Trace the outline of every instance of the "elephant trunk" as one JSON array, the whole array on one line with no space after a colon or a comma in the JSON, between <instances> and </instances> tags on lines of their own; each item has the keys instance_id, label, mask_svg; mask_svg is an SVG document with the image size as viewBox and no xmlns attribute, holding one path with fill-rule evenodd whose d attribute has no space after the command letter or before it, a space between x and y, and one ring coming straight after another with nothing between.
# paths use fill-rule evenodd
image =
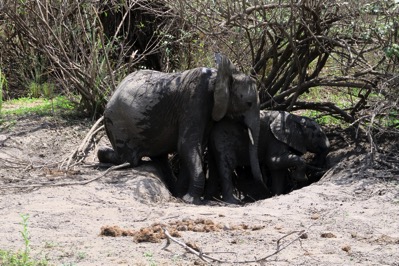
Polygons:
<instances>
[{"instance_id":1,"label":"elephant trunk","mask_svg":"<svg viewBox=\"0 0 399 266\"><path fill-rule=\"evenodd\" d=\"M252 174L255 180L256 181L262 183L263 183L263 179L261 171L259 164L258 155L257 146L250 143L249 152L250 163Z\"/></svg>"},{"instance_id":2,"label":"elephant trunk","mask_svg":"<svg viewBox=\"0 0 399 266\"><path fill-rule=\"evenodd\" d=\"M322 151L315 154L315 158L314 159L313 164L318 167L325 167L327 163L327 156L329 152L329 149L326 149Z\"/></svg>"},{"instance_id":3,"label":"elephant trunk","mask_svg":"<svg viewBox=\"0 0 399 266\"><path fill-rule=\"evenodd\" d=\"M325 136L319 140L316 145L317 149L315 151L315 159L313 163L318 167L323 167L326 165L327 161L327 156L330 150L330 144L328 138Z\"/></svg>"},{"instance_id":4,"label":"elephant trunk","mask_svg":"<svg viewBox=\"0 0 399 266\"><path fill-rule=\"evenodd\" d=\"M249 151L249 155L251 171L254 179L257 183L262 183L263 185L263 179L259 163L258 154L259 134L260 126L260 122L259 115L255 115L251 114L251 115L245 117L244 121L246 125L248 128L249 148L248 146Z\"/></svg>"}]
</instances>

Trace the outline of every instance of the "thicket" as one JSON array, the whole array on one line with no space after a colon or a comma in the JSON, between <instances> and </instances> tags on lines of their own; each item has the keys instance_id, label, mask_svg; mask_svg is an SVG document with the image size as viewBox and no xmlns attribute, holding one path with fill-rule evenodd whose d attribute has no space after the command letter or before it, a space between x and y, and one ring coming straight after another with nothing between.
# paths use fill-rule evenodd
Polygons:
<instances>
[{"instance_id":1,"label":"thicket","mask_svg":"<svg viewBox=\"0 0 399 266\"><path fill-rule=\"evenodd\" d=\"M378 1L304 0L300 1L286 0L267 1L253 0L244 1L210 0L173 0L78 1L28 0L15 1L5 0L0 3L0 69L7 82L7 92L3 92L3 98L23 95L31 82L41 84L48 83L55 84L56 90L63 93L78 93L81 97L81 104L90 115L101 114L107 100L119 81L129 72L143 68L155 69L165 71L177 71L199 66L213 66L213 52L221 52L228 55L243 71L252 75L258 82L262 108L266 109L295 110L306 109L316 111L320 116L329 115L356 126L361 125L371 128L382 127L397 132L399 127L398 108L398 64L399 56L398 25L399 5L396 0Z\"/></svg>"}]
</instances>

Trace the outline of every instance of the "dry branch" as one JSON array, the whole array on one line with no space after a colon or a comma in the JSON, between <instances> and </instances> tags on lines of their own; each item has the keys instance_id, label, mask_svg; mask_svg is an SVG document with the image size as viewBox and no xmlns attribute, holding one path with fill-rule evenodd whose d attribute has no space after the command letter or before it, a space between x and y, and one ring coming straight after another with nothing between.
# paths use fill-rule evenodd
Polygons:
<instances>
[{"instance_id":1,"label":"dry branch","mask_svg":"<svg viewBox=\"0 0 399 266\"><path fill-rule=\"evenodd\" d=\"M162 249L164 250L173 242L177 243L178 245L182 247L187 251L197 256L202 260L206 262L214 262L234 264L242 264L255 263L266 262L268 258L269 258L279 253L298 240L305 234L305 230L291 232L278 239L276 245L276 250L270 254L259 259L252 260L236 261L221 260L207 255L209 252L205 253L197 250L190 247L185 243L171 236L167 229L163 228L163 230L167 238L167 241L165 245ZM298 236L283 246L281 243L282 240L294 234Z\"/></svg>"},{"instance_id":2,"label":"dry branch","mask_svg":"<svg viewBox=\"0 0 399 266\"><path fill-rule=\"evenodd\" d=\"M103 121L104 117L102 116L101 116L92 127L76 150L73 151L67 160L67 165L66 163L65 169L68 170L71 165L73 159L80 157L77 161L81 161L87 156L86 151L94 135L95 135L101 130L105 127L103 126L104 125L100 126L98 125ZM63 162L59 168L62 169L64 162Z\"/></svg>"},{"instance_id":3,"label":"dry branch","mask_svg":"<svg viewBox=\"0 0 399 266\"><path fill-rule=\"evenodd\" d=\"M171 243L171 241L176 243L182 247L189 252L197 256L202 260L206 262L210 262L208 259L215 262L225 262L214 258L213 258L204 254L200 251L197 251L197 250L190 247L185 243L171 236L170 234L166 228L162 228L167 238L167 242L163 248L161 249L165 250Z\"/></svg>"},{"instance_id":4,"label":"dry branch","mask_svg":"<svg viewBox=\"0 0 399 266\"><path fill-rule=\"evenodd\" d=\"M81 185L85 185L95 181L103 177L113 170L121 169L130 166L130 163L124 163L119 165L113 166L109 168L103 173L98 176L88 180L75 182L66 182L58 183L44 182L35 184L23 185L0 186L0 190L15 189L21 189L36 188L49 187L64 186Z\"/></svg>"}]
</instances>

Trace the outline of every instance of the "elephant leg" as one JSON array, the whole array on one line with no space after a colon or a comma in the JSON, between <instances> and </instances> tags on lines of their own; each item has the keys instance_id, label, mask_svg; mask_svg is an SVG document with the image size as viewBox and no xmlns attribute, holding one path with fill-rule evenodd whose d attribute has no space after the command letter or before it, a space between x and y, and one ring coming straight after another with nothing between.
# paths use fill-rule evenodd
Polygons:
<instances>
[{"instance_id":1,"label":"elephant leg","mask_svg":"<svg viewBox=\"0 0 399 266\"><path fill-rule=\"evenodd\" d=\"M97 156L100 162L103 163L119 164L123 163L117 154L112 148L106 147L100 147L97 152Z\"/></svg>"},{"instance_id":2,"label":"elephant leg","mask_svg":"<svg viewBox=\"0 0 399 266\"><path fill-rule=\"evenodd\" d=\"M214 160L215 160L212 154L212 152L208 152L208 178L206 179L205 186L204 199L209 200L211 200L215 198L220 198L220 184L218 176L218 171L217 166Z\"/></svg>"},{"instance_id":3,"label":"elephant leg","mask_svg":"<svg viewBox=\"0 0 399 266\"><path fill-rule=\"evenodd\" d=\"M190 183L189 175L189 171L187 169L184 165L181 165L180 168L179 175L176 182L174 191L173 192L174 196L181 198L182 198L187 194Z\"/></svg>"},{"instance_id":4,"label":"elephant leg","mask_svg":"<svg viewBox=\"0 0 399 266\"><path fill-rule=\"evenodd\" d=\"M280 195L284 193L285 191L286 182L286 178L287 170L285 169L275 169L270 171L271 179L271 193L274 195Z\"/></svg>"},{"instance_id":5,"label":"elephant leg","mask_svg":"<svg viewBox=\"0 0 399 266\"><path fill-rule=\"evenodd\" d=\"M223 201L232 204L241 204L241 201L237 199L234 195L233 190L234 192L234 187L231 177L224 180L222 182L222 191Z\"/></svg>"},{"instance_id":6,"label":"elephant leg","mask_svg":"<svg viewBox=\"0 0 399 266\"><path fill-rule=\"evenodd\" d=\"M271 157L271 159L269 163L269 167L272 169L283 169L294 168L296 169L293 175L291 175L292 178L298 181L305 181L307 180L306 173L306 164L304 160L299 156L294 154L287 153L285 154L279 154L281 155Z\"/></svg>"},{"instance_id":7,"label":"elephant leg","mask_svg":"<svg viewBox=\"0 0 399 266\"><path fill-rule=\"evenodd\" d=\"M178 181L176 185L177 193L180 194L184 191L188 182L188 189L187 193L183 196L183 200L190 203L199 204L201 203L201 196L203 195L205 183L205 176L202 165L203 165L202 158L202 148L199 141L189 141L182 135L181 140L178 146L178 152L181 159L181 172L179 175Z\"/></svg>"},{"instance_id":8,"label":"elephant leg","mask_svg":"<svg viewBox=\"0 0 399 266\"><path fill-rule=\"evenodd\" d=\"M103 151L99 151L98 154L99 160L101 161L100 157L112 161L112 163L117 164L128 162L134 167L138 166L141 160L141 154L139 154L140 149L137 145L124 130L119 129L124 127L124 122L120 121L117 123L112 123L109 119L105 118L105 126L107 135L112 145L113 149L108 149Z\"/></svg>"},{"instance_id":9,"label":"elephant leg","mask_svg":"<svg viewBox=\"0 0 399 266\"><path fill-rule=\"evenodd\" d=\"M304 182L308 181L308 179L306 173L306 165L300 165L302 166L298 166L294 169L292 169L291 178L296 181L300 182Z\"/></svg>"},{"instance_id":10,"label":"elephant leg","mask_svg":"<svg viewBox=\"0 0 399 266\"><path fill-rule=\"evenodd\" d=\"M244 195L251 200L254 201L268 198L272 196L270 190L270 188L266 186L267 182L267 176L265 167L261 165L262 179L265 184L259 185L257 181L252 178L252 173L250 167L246 167L239 169L241 168L235 169L238 176L237 181L237 188L244 192Z\"/></svg>"},{"instance_id":11,"label":"elephant leg","mask_svg":"<svg viewBox=\"0 0 399 266\"><path fill-rule=\"evenodd\" d=\"M100 163L107 163L118 164L117 161L118 161L118 157L115 151L112 149L108 147L100 147L97 152L97 156Z\"/></svg>"},{"instance_id":12,"label":"elephant leg","mask_svg":"<svg viewBox=\"0 0 399 266\"><path fill-rule=\"evenodd\" d=\"M291 154L290 154L285 157L281 157L284 164L285 162L285 168L289 168L293 169L291 176L292 179L296 181L302 182L306 182L308 179L306 175L306 164L304 160L299 156Z\"/></svg>"},{"instance_id":13,"label":"elephant leg","mask_svg":"<svg viewBox=\"0 0 399 266\"><path fill-rule=\"evenodd\" d=\"M221 182L223 201L228 203L235 204L239 204L242 202L234 196L233 190L234 192L234 187L232 177L233 171L234 169L229 162L220 160L218 161L219 163L218 170Z\"/></svg>"},{"instance_id":14,"label":"elephant leg","mask_svg":"<svg viewBox=\"0 0 399 266\"><path fill-rule=\"evenodd\" d=\"M169 190L173 193L175 188L176 178L172 170L168 160L168 154L160 156L155 157L151 157L151 160L157 164L159 166L162 173L162 177Z\"/></svg>"},{"instance_id":15,"label":"elephant leg","mask_svg":"<svg viewBox=\"0 0 399 266\"><path fill-rule=\"evenodd\" d=\"M269 178L268 177L269 174L268 169L266 164L261 164L260 166L263 179L263 183L267 186Z\"/></svg>"}]
</instances>

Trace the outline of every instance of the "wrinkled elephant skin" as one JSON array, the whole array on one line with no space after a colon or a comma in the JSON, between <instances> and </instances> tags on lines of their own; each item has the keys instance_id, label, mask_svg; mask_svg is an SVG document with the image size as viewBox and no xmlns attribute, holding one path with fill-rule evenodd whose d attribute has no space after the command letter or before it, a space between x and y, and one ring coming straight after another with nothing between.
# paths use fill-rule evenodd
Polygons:
<instances>
[{"instance_id":1,"label":"wrinkled elephant skin","mask_svg":"<svg viewBox=\"0 0 399 266\"><path fill-rule=\"evenodd\" d=\"M271 183L271 192L274 196L284 192L286 174L289 168L293 170L292 177L300 181L306 180L305 170L306 166L305 161L300 157L307 151L315 153L317 157L326 157L329 149L329 141L322 129L316 122L309 118L295 115L281 111L260 111L260 133L258 151L259 161L262 169L266 169L270 173ZM232 186L232 176L234 169L240 166L249 166L248 153L245 148L248 144L248 140L243 126L235 121L226 118L215 124L211 133L209 143L209 176L206 187L206 198L214 197L217 192L218 184L228 183L228 186ZM267 191L264 192L263 197L259 195L259 189L256 188L257 199L265 198L269 196ZM230 201L232 195L225 194L222 188L223 200ZM263 170L264 179L268 178ZM322 162L323 158L318 159Z\"/></svg>"},{"instance_id":2,"label":"wrinkled elephant skin","mask_svg":"<svg viewBox=\"0 0 399 266\"><path fill-rule=\"evenodd\" d=\"M139 164L142 157L146 156L158 163L161 167L165 182L171 191L176 195L191 203L199 203L204 189L205 176L203 172L203 152L212 124L226 116L242 117L243 121L252 132L256 147L259 135L259 100L254 81L249 77L237 71L226 57L220 56L217 61L219 69L201 68L192 69L179 73L165 73L148 70L137 71L127 76L120 84L108 103L104 114L106 131L113 148L113 153L109 148L100 150L97 156L101 162L118 163L129 162L133 167ZM181 159L180 173L177 182L168 163L168 154L177 151ZM255 148L256 161L253 165L259 165L257 153ZM261 173L257 178L262 182Z\"/></svg>"}]
</instances>

